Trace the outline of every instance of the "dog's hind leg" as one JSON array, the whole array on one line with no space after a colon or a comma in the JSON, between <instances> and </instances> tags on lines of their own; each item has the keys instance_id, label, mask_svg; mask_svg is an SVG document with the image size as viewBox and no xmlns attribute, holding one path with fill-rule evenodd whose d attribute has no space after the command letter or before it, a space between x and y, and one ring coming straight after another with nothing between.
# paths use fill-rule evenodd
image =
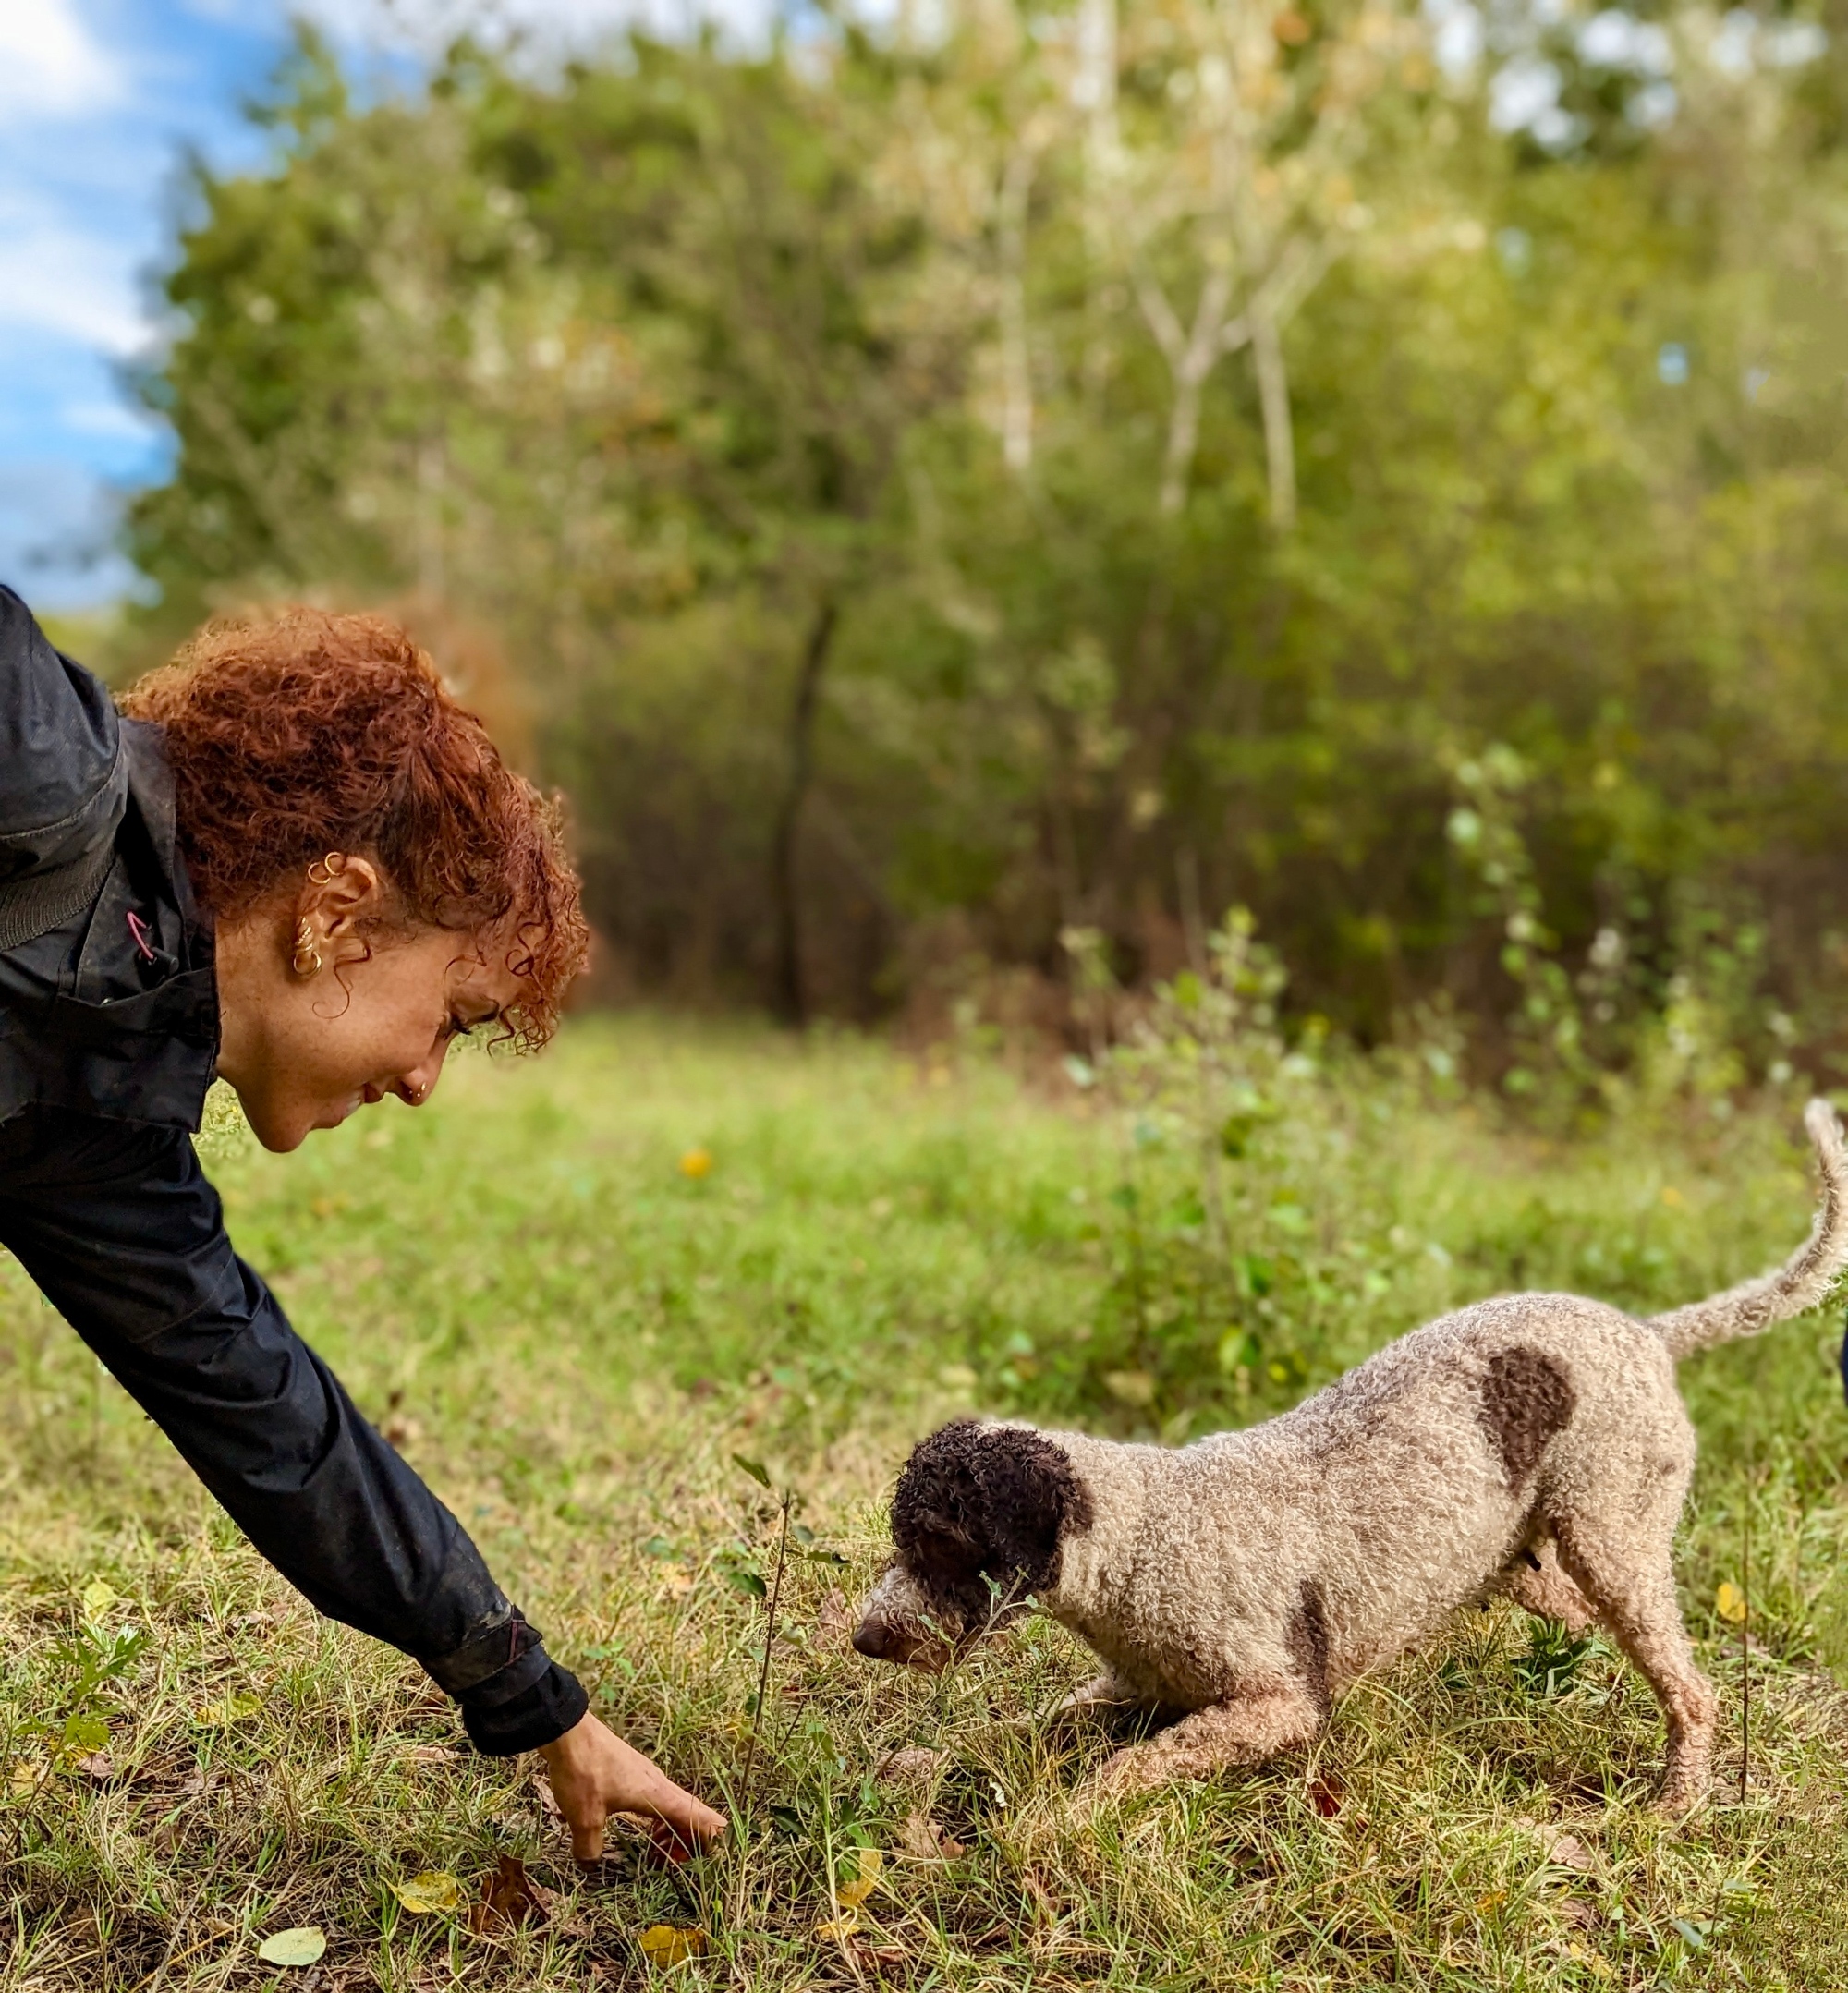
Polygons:
<instances>
[{"instance_id":1,"label":"dog's hind leg","mask_svg":"<svg viewBox=\"0 0 1848 1993\"><path fill-rule=\"evenodd\" d=\"M1563 1622L1573 1636L1582 1634L1597 1616L1594 1605L1560 1566L1557 1545L1550 1538L1544 1538L1521 1552L1502 1576L1499 1587L1530 1614Z\"/></svg>"},{"instance_id":2,"label":"dog's hind leg","mask_svg":"<svg viewBox=\"0 0 1848 1993\"><path fill-rule=\"evenodd\" d=\"M1570 1577L1596 1606L1599 1617L1652 1687L1664 1709L1668 1732L1667 1758L1656 1805L1671 1817L1686 1813L1705 1796L1708 1782L1718 1706L1712 1686L1696 1668L1677 1605L1667 1533L1651 1541L1612 1532L1593 1532L1581 1526L1560 1530L1560 1559Z\"/></svg>"},{"instance_id":3,"label":"dog's hind leg","mask_svg":"<svg viewBox=\"0 0 1848 1993\"><path fill-rule=\"evenodd\" d=\"M1319 1734L1327 1720L1327 1707L1294 1687L1222 1703L1192 1712L1152 1739L1118 1751L1089 1783L1095 1795L1124 1796L1175 1781L1206 1778L1232 1767L1259 1764L1293 1747L1308 1744Z\"/></svg>"}]
</instances>

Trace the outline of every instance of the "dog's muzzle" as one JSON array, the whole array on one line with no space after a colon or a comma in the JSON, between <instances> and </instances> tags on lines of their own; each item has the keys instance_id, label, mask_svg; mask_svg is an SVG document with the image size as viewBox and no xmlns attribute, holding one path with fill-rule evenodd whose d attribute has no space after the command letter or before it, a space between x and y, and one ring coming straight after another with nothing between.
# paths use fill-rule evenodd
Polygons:
<instances>
[{"instance_id":1,"label":"dog's muzzle","mask_svg":"<svg viewBox=\"0 0 1848 1993\"><path fill-rule=\"evenodd\" d=\"M935 1671L946 1667L953 1657L949 1643L932 1622L929 1600L900 1564L894 1562L861 1604L859 1620L850 1644L864 1658Z\"/></svg>"},{"instance_id":2,"label":"dog's muzzle","mask_svg":"<svg viewBox=\"0 0 1848 1993\"><path fill-rule=\"evenodd\" d=\"M851 1643L856 1652L868 1659L939 1672L951 1658L945 1643L927 1633L916 1632L885 1621L870 1618L864 1619L855 1631Z\"/></svg>"}]
</instances>

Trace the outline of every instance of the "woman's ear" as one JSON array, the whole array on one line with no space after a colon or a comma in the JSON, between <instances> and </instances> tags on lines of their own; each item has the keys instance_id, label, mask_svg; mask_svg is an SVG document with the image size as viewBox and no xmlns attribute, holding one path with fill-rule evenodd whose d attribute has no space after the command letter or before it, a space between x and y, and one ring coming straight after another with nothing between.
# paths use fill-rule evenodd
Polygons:
<instances>
[{"instance_id":1,"label":"woman's ear","mask_svg":"<svg viewBox=\"0 0 1848 1993\"><path fill-rule=\"evenodd\" d=\"M385 883L377 866L368 857L333 853L310 864L297 901L290 930L298 933L305 923L309 933L325 948L333 948L335 961L353 960L368 951L362 934L386 913Z\"/></svg>"}]
</instances>

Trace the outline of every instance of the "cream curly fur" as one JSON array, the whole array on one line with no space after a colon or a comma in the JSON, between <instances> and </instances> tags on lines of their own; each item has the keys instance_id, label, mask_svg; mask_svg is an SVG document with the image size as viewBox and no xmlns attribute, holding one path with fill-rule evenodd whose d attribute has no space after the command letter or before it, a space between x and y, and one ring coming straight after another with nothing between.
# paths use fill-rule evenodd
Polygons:
<instances>
[{"instance_id":1,"label":"cream curly fur","mask_svg":"<svg viewBox=\"0 0 1848 1993\"><path fill-rule=\"evenodd\" d=\"M931 1665L1033 1598L1098 1652L1105 1671L1076 1700L1127 1702L1186 1712L1173 1726L1112 1759L1104 1780L1120 1791L1260 1760L1316 1736L1343 1687L1431 1635L1456 1608L1496 1588L1578 1629L1598 1619L1649 1682L1667 1714L1668 1751L1660 1805L1681 1812L1703 1795L1709 1776L1716 1698L1695 1663L1675 1601L1671 1547L1695 1460L1696 1438L1674 1385L1677 1356L1764 1329L1817 1303L1848 1259L1848 1165L1836 1116L1819 1100L1805 1115L1821 1169L1822 1204L1809 1242L1781 1271L1646 1323L1597 1301L1559 1294L1510 1295L1472 1306L1408 1334L1282 1417L1174 1450L1009 1425L954 1425L921 1444L907 1465L893 1509L897 1557L864 1604L855 1645L869 1656Z\"/></svg>"}]
</instances>

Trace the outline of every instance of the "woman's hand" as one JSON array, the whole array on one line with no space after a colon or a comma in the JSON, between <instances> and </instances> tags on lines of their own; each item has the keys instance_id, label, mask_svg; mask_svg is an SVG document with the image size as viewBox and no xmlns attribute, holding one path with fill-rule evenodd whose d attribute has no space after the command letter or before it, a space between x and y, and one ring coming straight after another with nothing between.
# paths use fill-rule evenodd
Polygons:
<instances>
[{"instance_id":1,"label":"woman's hand","mask_svg":"<svg viewBox=\"0 0 1848 1993\"><path fill-rule=\"evenodd\" d=\"M656 1846L672 1860L683 1861L726 1831L726 1819L670 1780L650 1759L613 1733L596 1716L588 1713L569 1732L541 1749L554 1796L571 1831L574 1854L578 1861L595 1861L602 1853L607 1817L614 1811L647 1816Z\"/></svg>"}]
</instances>

